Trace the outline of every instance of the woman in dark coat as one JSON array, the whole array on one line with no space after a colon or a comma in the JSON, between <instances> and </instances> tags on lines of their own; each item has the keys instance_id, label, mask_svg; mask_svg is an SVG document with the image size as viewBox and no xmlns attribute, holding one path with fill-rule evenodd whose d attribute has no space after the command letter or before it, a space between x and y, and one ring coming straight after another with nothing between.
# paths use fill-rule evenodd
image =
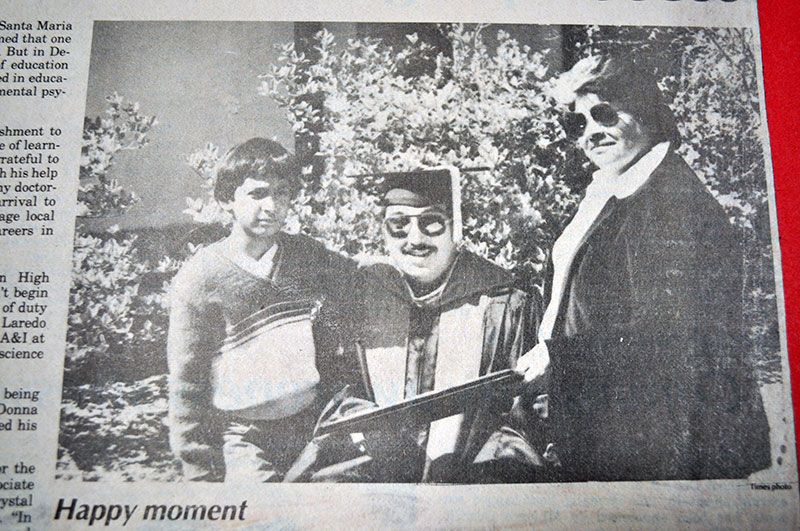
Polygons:
<instances>
[{"instance_id":1,"label":"woman in dark coat","mask_svg":"<svg viewBox=\"0 0 800 531\"><path fill-rule=\"evenodd\" d=\"M663 102L654 79L619 58L591 57L581 61L557 81L555 95L567 109L563 126L598 168L576 214L554 245L551 258L552 274L545 300L549 302L539 330L539 344L521 359L517 369L525 373L529 394L549 392L551 436L561 466L560 481L740 478L770 465L769 430L754 372L744 356L744 329L741 237L703 183L675 151L681 141L671 111Z\"/></svg>"}]
</instances>

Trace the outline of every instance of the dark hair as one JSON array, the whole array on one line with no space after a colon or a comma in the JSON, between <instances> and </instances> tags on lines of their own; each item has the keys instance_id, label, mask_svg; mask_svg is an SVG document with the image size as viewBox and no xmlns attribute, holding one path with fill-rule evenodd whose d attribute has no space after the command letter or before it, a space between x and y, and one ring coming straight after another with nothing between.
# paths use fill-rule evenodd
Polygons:
<instances>
[{"instance_id":1,"label":"dark hair","mask_svg":"<svg viewBox=\"0 0 800 531\"><path fill-rule=\"evenodd\" d=\"M633 115L651 134L654 143L670 141L674 150L682 143L673 112L664 101L655 77L630 59L610 55L600 57L597 66L593 68L589 79L574 90L576 95L591 93L596 94L602 99Z\"/></svg>"},{"instance_id":2,"label":"dark hair","mask_svg":"<svg viewBox=\"0 0 800 531\"><path fill-rule=\"evenodd\" d=\"M292 193L296 194L300 188L300 169L295 158L278 142L263 138L252 138L231 148L217 166L214 190L214 198L221 202L227 202L232 201L236 190L249 178L264 181L284 181L291 184Z\"/></svg>"}]
</instances>

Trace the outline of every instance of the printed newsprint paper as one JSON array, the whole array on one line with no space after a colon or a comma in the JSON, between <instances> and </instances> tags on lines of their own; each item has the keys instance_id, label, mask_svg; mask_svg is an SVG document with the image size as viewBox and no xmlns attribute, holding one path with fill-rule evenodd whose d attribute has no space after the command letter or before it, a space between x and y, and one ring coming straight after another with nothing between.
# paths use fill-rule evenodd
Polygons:
<instances>
[{"instance_id":1,"label":"printed newsprint paper","mask_svg":"<svg viewBox=\"0 0 800 531\"><path fill-rule=\"evenodd\" d=\"M502 0L487 2L384 0L343 2L6 2L0 20L0 527L7 529L119 527L161 529L234 528L796 528L799 522L796 452L783 314L782 285L756 1Z\"/></svg>"}]
</instances>

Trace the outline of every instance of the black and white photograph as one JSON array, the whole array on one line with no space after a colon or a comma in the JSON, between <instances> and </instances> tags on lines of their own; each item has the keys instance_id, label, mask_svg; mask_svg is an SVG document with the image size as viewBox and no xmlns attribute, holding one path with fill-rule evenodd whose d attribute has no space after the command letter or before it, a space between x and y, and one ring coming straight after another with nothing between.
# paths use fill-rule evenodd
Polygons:
<instances>
[{"instance_id":1,"label":"black and white photograph","mask_svg":"<svg viewBox=\"0 0 800 531\"><path fill-rule=\"evenodd\" d=\"M95 21L89 60L55 477L62 482L386 483L464 484L735 480L742 485L796 475L794 433L781 337L763 115L758 38L750 28L716 27L360 22Z\"/></svg>"}]
</instances>

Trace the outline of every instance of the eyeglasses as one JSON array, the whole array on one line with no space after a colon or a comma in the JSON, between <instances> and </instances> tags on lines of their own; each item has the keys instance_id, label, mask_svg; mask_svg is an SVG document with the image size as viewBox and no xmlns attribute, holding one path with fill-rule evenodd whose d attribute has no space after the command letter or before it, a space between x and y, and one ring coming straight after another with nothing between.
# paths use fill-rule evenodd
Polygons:
<instances>
[{"instance_id":1,"label":"eyeglasses","mask_svg":"<svg viewBox=\"0 0 800 531\"><path fill-rule=\"evenodd\" d=\"M576 139L583 135L588 122L586 114L570 112L563 115L561 122L566 135L570 138ZM616 125L619 121L619 113L609 103L601 103L592 107L589 112L592 119L595 123L605 127L611 127Z\"/></svg>"},{"instance_id":2,"label":"eyeglasses","mask_svg":"<svg viewBox=\"0 0 800 531\"><path fill-rule=\"evenodd\" d=\"M396 215L385 218L384 223L387 232L392 238L401 239L408 237L411 230L411 226L412 220L416 220L419 231L424 235L431 237L440 236L446 231L447 225L449 218L440 213L425 213L417 215Z\"/></svg>"}]
</instances>

